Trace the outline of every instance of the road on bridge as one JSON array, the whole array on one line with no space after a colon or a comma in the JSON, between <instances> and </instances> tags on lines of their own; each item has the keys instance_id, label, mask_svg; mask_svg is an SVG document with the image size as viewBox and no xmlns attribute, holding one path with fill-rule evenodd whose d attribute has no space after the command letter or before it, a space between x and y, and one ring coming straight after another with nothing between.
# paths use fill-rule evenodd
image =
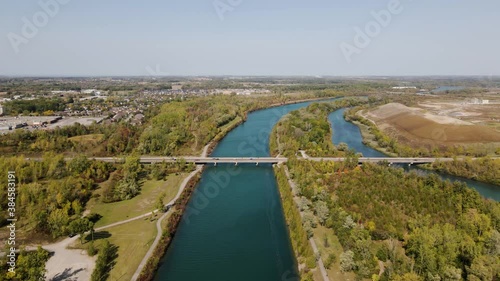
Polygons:
<instances>
[{"instance_id":1,"label":"road on bridge","mask_svg":"<svg viewBox=\"0 0 500 281\"><path fill-rule=\"evenodd\" d=\"M188 163L203 164L246 164L244 163L253 164L262 164L267 163L274 164L287 162L289 158L281 157L202 157L184 156L186 157L179 156L175 157L155 156L143 156L139 158L141 163L154 163L169 162L184 161ZM432 163L438 161L443 162L455 160L452 158L420 158L412 157L414 158L392 157L362 157L358 159L358 163L373 163L386 162L390 164L419 164ZM327 161L342 162L350 158L340 157L302 157L301 159L305 159L313 161ZM100 161L116 163L124 162L124 158L110 157L95 157L94 159ZM463 160L463 158L456 158L459 160ZM474 160L477 158L472 158L470 159Z\"/></svg>"}]
</instances>

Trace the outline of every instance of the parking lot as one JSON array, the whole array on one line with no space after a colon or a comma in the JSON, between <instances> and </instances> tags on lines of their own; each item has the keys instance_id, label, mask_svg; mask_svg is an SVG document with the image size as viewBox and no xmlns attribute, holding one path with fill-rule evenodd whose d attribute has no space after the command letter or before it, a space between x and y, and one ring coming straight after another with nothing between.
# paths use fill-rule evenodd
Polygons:
<instances>
[{"instance_id":1,"label":"parking lot","mask_svg":"<svg viewBox=\"0 0 500 281\"><path fill-rule=\"evenodd\" d=\"M18 117L0 117L0 134L4 134L15 131L20 129L31 130L47 130L54 129L57 127L62 127L74 125L75 123L79 123L86 126L90 125L94 122L99 123L105 118L103 117L71 117L49 116L22 116Z\"/></svg>"}]
</instances>

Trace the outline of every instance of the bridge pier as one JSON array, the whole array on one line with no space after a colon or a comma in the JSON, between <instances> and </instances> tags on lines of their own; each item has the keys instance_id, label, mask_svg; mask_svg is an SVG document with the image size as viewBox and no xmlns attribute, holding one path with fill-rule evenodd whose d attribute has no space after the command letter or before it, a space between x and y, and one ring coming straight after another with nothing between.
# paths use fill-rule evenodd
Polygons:
<instances>
[{"instance_id":1,"label":"bridge pier","mask_svg":"<svg viewBox=\"0 0 500 281\"><path fill-rule=\"evenodd\" d=\"M235 162L235 166L238 166L238 162Z\"/></svg>"},{"instance_id":2,"label":"bridge pier","mask_svg":"<svg viewBox=\"0 0 500 281\"><path fill-rule=\"evenodd\" d=\"M214 162L214 167L218 166L217 165L217 162Z\"/></svg>"},{"instance_id":3,"label":"bridge pier","mask_svg":"<svg viewBox=\"0 0 500 281\"><path fill-rule=\"evenodd\" d=\"M256 162L256 166L260 165L259 164L259 162Z\"/></svg>"}]
</instances>

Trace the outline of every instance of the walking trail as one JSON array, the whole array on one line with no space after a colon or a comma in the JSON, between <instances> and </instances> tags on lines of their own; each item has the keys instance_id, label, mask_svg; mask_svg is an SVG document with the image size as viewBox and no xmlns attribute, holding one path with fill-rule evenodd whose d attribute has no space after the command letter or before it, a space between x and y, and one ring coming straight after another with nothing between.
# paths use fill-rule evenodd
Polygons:
<instances>
[{"instance_id":1,"label":"walking trail","mask_svg":"<svg viewBox=\"0 0 500 281\"><path fill-rule=\"evenodd\" d=\"M286 165L284 166L286 175L293 194L295 203L296 203L296 207L299 208L298 204L297 203L298 197L295 195L299 194L297 193L297 189L295 184L291 179L288 168ZM322 277L324 281L329 281L329 278L325 267L321 258L320 257L318 261L318 266L320 270ZM316 244L312 236L309 240L315 256L320 256L320 254ZM303 217L303 213L301 211L300 213L301 217ZM303 155L305 154L304 152Z\"/></svg>"},{"instance_id":2,"label":"walking trail","mask_svg":"<svg viewBox=\"0 0 500 281\"><path fill-rule=\"evenodd\" d=\"M90 280L91 275L95 267L96 257L92 257L88 256L85 250L77 249L68 249L67 247L77 240L78 236L67 238L57 243L41 246L46 250L53 253L46 264L46 280L51 281L86 281ZM169 209L169 211L163 214L156 223L157 233L155 240L141 262L131 280L136 280L161 239L162 233L161 223L168 215L173 210ZM188 175L182 182L176 195L172 200L164 206L169 207L173 205L181 195L191 178L202 170L203 165L198 165L195 170ZM93 231L99 231L148 217L159 210L154 211L136 217L121 221L97 228ZM209 145L206 145L203 150L202 157L206 157ZM28 247L27 249L35 250L35 247Z\"/></svg>"}]
</instances>

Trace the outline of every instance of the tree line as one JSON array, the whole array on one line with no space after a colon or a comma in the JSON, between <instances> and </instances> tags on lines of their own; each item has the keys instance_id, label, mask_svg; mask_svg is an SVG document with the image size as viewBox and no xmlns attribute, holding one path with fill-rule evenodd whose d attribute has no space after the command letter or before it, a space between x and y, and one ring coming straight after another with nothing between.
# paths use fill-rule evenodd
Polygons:
<instances>
[{"instance_id":1,"label":"tree line","mask_svg":"<svg viewBox=\"0 0 500 281\"><path fill-rule=\"evenodd\" d=\"M50 98L52 99L44 98L37 98L39 99L27 100L15 100L9 101L4 103L5 111L6 114L14 115L23 114L36 113L41 114L47 111L62 111L65 109L66 103L63 99L59 98Z\"/></svg>"},{"instance_id":2,"label":"tree line","mask_svg":"<svg viewBox=\"0 0 500 281\"><path fill-rule=\"evenodd\" d=\"M283 166L278 166L274 168L275 175L279 190L285 217L288 227L293 250L299 264L305 264L300 273L301 277L301 280L313 280L311 271L310 270L316 267L316 259L311 246L308 240L311 236L306 231L302 223L302 219L300 213L295 205L294 198L286 176L285 171Z\"/></svg>"}]
</instances>

